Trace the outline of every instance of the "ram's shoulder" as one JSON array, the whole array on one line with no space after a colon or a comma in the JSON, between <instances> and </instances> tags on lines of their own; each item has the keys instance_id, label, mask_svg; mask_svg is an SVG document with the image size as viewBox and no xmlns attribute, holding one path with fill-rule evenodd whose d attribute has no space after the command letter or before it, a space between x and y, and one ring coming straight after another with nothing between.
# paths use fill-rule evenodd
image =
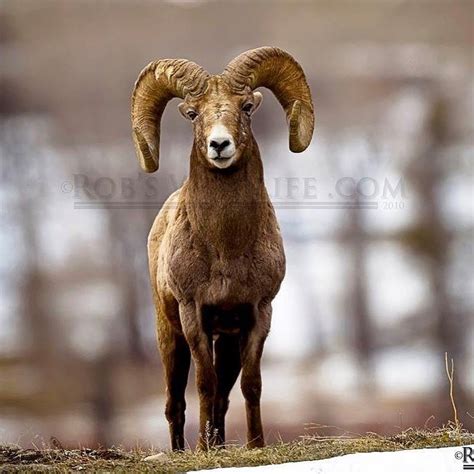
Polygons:
<instances>
[{"instance_id":1,"label":"ram's shoulder","mask_svg":"<svg viewBox=\"0 0 474 474\"><path fill-rule=\"evenodd\" d=\"M155 219L148 237L148 247L150 251L160 243L167 228L174 220L181 201L181 195L182 187L170 195L163 205Z\"/></svg>"}]
</instances>

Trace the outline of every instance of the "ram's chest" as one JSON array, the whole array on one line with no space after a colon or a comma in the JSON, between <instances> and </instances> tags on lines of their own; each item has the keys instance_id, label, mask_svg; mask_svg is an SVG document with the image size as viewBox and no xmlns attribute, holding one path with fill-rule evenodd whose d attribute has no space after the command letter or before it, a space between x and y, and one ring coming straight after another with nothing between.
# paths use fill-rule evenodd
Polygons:
<instances>
[{"instance_id":1,"label":"ram's chest","mask_svg":"<svg viewBox=\"0 0 474 474\"><path fill-rule=\"evenodd\" d=\"M223 302L242 303L257 301L263 298L272 297L276 294L284 274L284 253L279 236L272 242L256 243L251 252L236 256L225 256L189 235L187 239L175 239L168 254L168 270L169 284L176 298L183 301L198 300L206 304L219 304Z\"/></svg>"}]
</instances>

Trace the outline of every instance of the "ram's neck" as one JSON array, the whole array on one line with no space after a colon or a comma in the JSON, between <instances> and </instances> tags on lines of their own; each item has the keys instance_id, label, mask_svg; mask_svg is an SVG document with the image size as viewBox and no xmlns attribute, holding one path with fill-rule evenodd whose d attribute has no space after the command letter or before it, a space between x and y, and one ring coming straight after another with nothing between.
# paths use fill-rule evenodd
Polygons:
<instances>
[{"instance_id":1,"label":"ram's neck","mask_svg":"<svg viewBox=\"0 0 474 474\"><path fill-rule=\"evenodd\" d=\"M263 177L263 168L257 145L253 143L245 153L236 169L222 170L211 170L204 162L197 149L193 147L191 158L190 174L187 186L186 204L188 216L193 230L198 233L202 240L213 247L223 258L235 258L245 253L254 243L262 222L268 200Z\"/></svg>"}]
</instances>

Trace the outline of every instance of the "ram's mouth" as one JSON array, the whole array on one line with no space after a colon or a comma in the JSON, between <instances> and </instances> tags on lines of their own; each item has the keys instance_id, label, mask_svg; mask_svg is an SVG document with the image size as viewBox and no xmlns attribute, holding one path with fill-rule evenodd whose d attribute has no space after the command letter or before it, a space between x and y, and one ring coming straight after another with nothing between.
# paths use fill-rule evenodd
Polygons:
<instances>
[{"instance_id":1,"label":"ram's mouth","mask_svg":"<svg viewBox=\"0 0 474 474\"><path fill-rule=\"evenodd\" d=\"M234 156L235 155L227 156L221 156L220 154L213 158L213 160L220 161L225 161L233 158Z\"/></svg>"},{"instance_id":2,"label":"ram's mouth","mask_svg":"<svg viewBox=\"0 0 474 474\"><path fill-rule=\"evenodd\" d=\"M233 161L234 163L235 154L231 155L233 156L221 156L219 155L211 159L212 164L217 167L221 169L226 168L232 165Z\"/></svg>"}]
</instances>

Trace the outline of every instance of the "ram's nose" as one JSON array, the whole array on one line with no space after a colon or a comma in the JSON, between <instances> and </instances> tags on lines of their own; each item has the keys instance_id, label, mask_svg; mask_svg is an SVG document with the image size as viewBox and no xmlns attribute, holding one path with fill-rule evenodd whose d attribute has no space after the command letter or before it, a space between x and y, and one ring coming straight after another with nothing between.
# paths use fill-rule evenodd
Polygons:
<instances>
[{"instance_id":1,"label":"ram's nose","mask_svg":"<svg viewBox=\"0 0 474 474\"><path fill-rule=\"evenodd\" d=\"M211 149L213 149L219 154L223 151L229 146L230 146L231 142L227 137L218 137L211 139L209 145Z\"/></svg>"},{"instance_id":2,"label":"ram's nose","mask_svg":"<svg viewBox=\"0 0 474 474\"><path fill-rule=\"evenodd\" d=\"M226 126L221 123L217 123L212 128L208 136L207 143L207 158L212 164L214 166L222 169L231 166L234 162L236 151L236 146L232 135Z\"/></svg>"}]
</instances>

